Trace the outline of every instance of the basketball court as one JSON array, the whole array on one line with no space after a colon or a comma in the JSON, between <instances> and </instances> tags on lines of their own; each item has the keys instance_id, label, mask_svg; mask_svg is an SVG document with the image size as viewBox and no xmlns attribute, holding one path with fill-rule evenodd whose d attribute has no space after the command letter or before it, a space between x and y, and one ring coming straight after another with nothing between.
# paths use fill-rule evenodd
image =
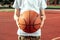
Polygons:
<instances>
[{"instance_id":1,"label":"basketball court","mask_svg":"<svg viewBox=\"0 0 60 40\"><path fill-rule=\"evenodd\" d=\"M42 29L42 35L41 40L60 40L60 10L51 10L47 9L46 12L47 19L46 20L43 28ZM1 11L0 14L0 40L17 40L17 33L16 35L17 30L17 26L13 18L13 16L14 12L9 12L11 11L7 12Z\"/></svg>"}]
</instances>

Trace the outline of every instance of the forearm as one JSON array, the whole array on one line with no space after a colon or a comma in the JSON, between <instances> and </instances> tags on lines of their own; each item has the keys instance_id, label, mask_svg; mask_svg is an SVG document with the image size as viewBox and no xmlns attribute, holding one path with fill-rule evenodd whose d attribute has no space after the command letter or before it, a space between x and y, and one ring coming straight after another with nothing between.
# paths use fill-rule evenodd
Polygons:
<instances>
[{"instance_id":1,"label":"forearm","mask_svg":"<svg viewBox=\"0 0 60 40\"><path fill-rule=\"evenodd\" d=\"M17 20L20 15L20 9L15 9L14 16L14 20Z\"/></svg>"},{"instance_id":2,"label":"forearm","mask_svg":"<svg viewBox=\"0 0 60 40\"><path fill-rule=\"evenodd\" d=\"M45 20L46 18L45 10L40 10L41 13L40 13L42 20Z\"/></svg>"},{"instance_id":3,"label":"forearm","mask_svg":"<svg viewBox=\"0 0 60 40\"><path fill-rule=\"evenodd\" d=\"M41 28L43 26L46 19L45 10L40 10L41 14L40 12L41 16Z\"/></svg>"}]
</instances>

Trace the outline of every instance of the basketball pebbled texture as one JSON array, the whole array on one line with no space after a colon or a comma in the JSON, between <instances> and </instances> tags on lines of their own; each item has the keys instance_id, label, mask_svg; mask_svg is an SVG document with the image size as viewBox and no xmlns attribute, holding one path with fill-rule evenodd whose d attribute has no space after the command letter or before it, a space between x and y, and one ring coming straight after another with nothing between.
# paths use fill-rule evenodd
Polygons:
<instances>
[{"instance_id":1,"label":"basketball pebbled texture","mask_svg":"<svg viewBox=\"0 0 60 40\"><path fill-rule=\"evenodd\" d=\"M40 14L39 14L34 11L29 11L31 10L27 11L26 11L21 14L19 18L19 24L20 30L21 28L24 32L28 33L32 33L35 32L40 28L41 20Z\"/></svg>"}]
</instances>

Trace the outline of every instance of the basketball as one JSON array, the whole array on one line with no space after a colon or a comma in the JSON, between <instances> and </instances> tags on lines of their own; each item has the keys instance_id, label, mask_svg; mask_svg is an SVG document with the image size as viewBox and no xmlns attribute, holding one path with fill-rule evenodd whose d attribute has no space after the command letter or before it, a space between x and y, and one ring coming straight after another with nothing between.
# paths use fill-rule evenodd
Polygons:
<instances>
[{"instance_id":1,"label":"basketball","mask_svg":"<svg viewBox=\"0 0 60 40\"><path fill-rule=\"evenodd\" d=\"M20 29L24 31L24 32L31 33L35 32L40 28L41 20L40 14L39 14L34 11L24 11L21 15L20 13L19 21L19 25Z\"/></svg>"}]
</instances>

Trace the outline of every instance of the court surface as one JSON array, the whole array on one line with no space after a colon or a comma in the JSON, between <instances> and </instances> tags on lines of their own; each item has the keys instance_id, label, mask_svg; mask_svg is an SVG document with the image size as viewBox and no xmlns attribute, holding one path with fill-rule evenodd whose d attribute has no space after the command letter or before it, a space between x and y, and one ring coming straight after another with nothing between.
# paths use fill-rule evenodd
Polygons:
<instances>
[{"instance_id":1,"label":"court surface","mask_svg":"<svg viewBox=\"0 0 60 40\"><path fill-rule=\"evenodd\" d=\"M47 16L44 26L42 29L42 35L41 40L56 40L54 39L60 40L60 10L46 10L45 13L46 11L46 16ZM0 12L0 40L17 40L17 33L16 35L17 30L17 26L13 18L13 16L14 12Z\"/></svg>"}]
</instances>

